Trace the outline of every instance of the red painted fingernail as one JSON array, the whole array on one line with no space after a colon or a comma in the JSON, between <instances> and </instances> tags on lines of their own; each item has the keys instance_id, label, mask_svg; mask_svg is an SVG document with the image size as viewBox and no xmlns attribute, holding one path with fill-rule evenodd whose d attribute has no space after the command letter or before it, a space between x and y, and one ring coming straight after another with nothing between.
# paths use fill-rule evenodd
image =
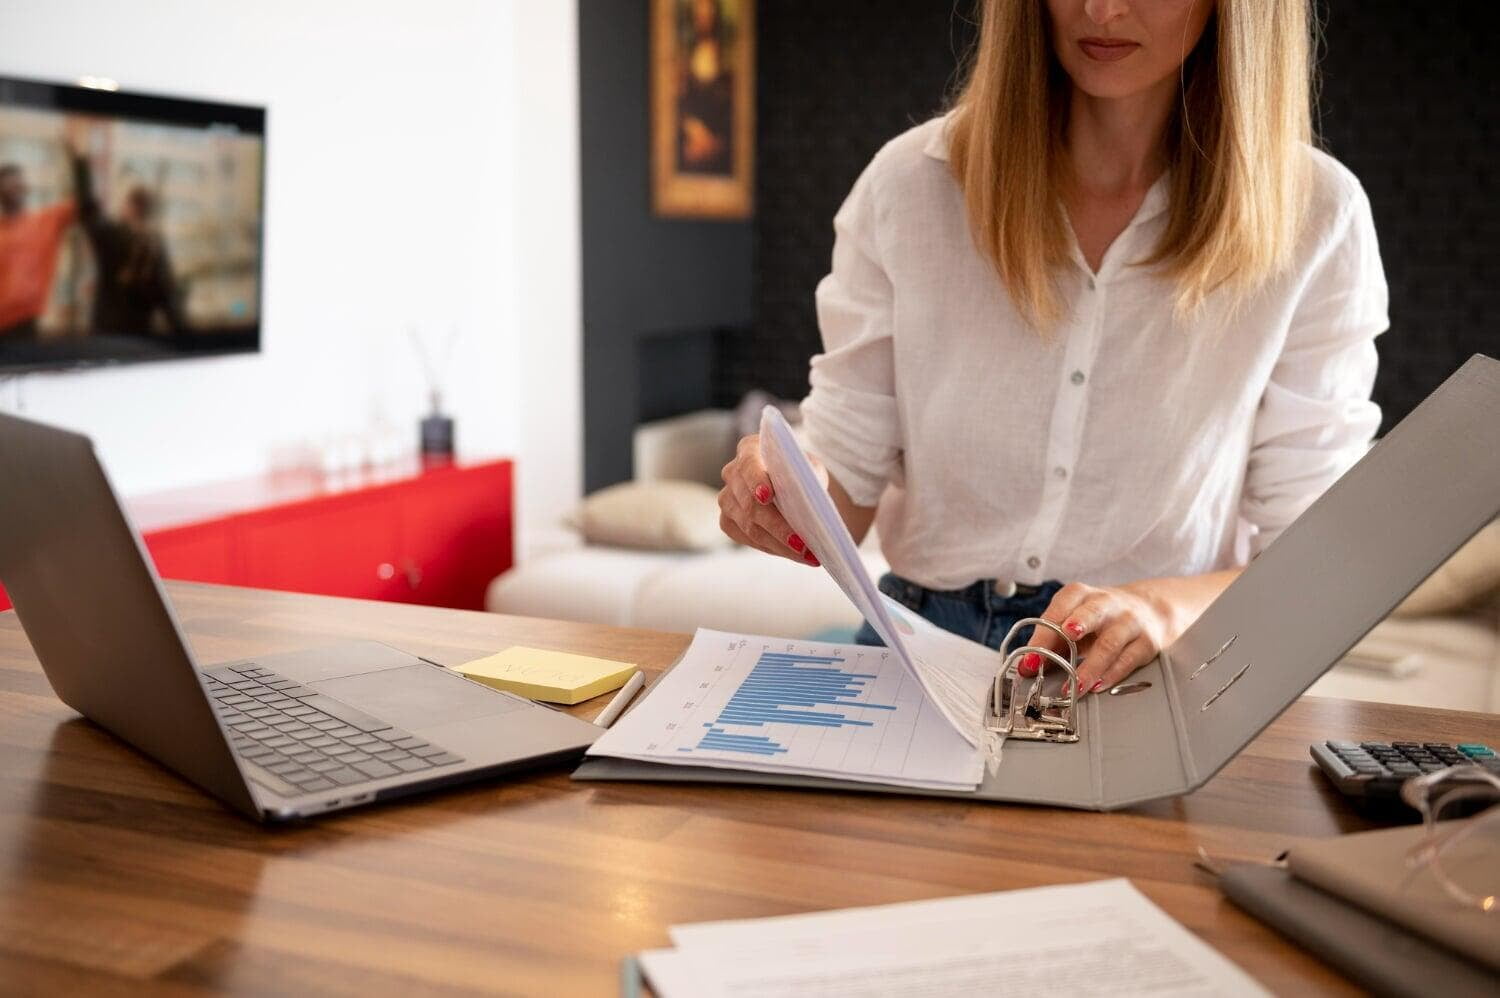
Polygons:
<instances>
[{"instance_id":1,"label":"red painted fingernail","mask_svg":"<svg viewBox=\"0 0 1500 998\"><path fill-rule=\"evenodd\" d=\"M805 542L795 532L787 537L787 543L794 551L801 552L805 551Z\"/></svg>"},{"instance_id":2,"label":"red painted fingernail","mask_svg":"<svg viewBox=\"0 0 1500 998\"><path fill-rule=\"evenodd\" d=\"M1102 680L1100 680L1095 682L1091 688L1091 692L1099 692L1103 690L1105 685Z\"/></svg>"},{"instance_id":3,"label":"red painted fingernail","mask_svg":"<svg viewBox=\"0 0 1500 998\"><path fill-rule=\"evenodd\" d=\"M1038 653L1030 652L1023 657L1019 665L1018 670L1022 676L1029 678L1036 675L1041 663L1041 657Z\"/></svg>"},{"instance_id":4,"label":"red painted fingernail","mask_svg":"<svg viewBox=\"0 0 1500 998\"><path fill-rule=\"evenodd\" d=\"M1083 634L1084 630L1083 626L1077 621L1069 620L1064 625L1064 629L1073 637L1079 637Z\"/></svg>"},{"instance_id":5,"label":"red painted fingernail","mask_svg":"<svg viewBox=\"0 0 1500 998\"><path fill-rule=\"evenodd\" d=\"M809 550L804 553L804 558L812 567L820 567L820 562L814 554Z\"/></svg>"},{"instance_id":6,"label":"red painted fingernail","mask_svg":"<svg viewBox=\"0 0 1500 998\"><path fill-rule=\"evenodd\" d=\"M764 505L770 502L772 495L770 487L765 484L760 484L755 487L753 494L757 501Z\"/></svg>"}]
</instances>

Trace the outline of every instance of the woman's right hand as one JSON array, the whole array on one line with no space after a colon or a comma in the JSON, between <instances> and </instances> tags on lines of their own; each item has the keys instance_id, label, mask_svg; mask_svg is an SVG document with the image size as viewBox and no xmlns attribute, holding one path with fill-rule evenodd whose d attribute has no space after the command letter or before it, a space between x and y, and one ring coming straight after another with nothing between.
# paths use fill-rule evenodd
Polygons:
<instances>
[{"instance_id":1,"label":"woman's right hand","mask_svg":"<svg viewBox=\"0 0 1500 998\"><path fill-rule=\"evenodd\" d=\"M774 504L774 492L760 453L758 434L751 434L739 440L735 457L722 469L723 488L718 497L721 512L720 525L725 534L738 543L809 565L819 566L818 559L791 527ZM820 478L826 480L826 473L816 458L810 458Z\"/></svg>"}]
</instances>

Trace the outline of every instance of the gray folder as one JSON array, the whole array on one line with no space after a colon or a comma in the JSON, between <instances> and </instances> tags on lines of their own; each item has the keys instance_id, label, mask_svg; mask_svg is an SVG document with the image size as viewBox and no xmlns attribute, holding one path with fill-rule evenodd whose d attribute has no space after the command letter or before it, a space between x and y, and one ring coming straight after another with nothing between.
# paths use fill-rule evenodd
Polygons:
<instances>
[{"instance_id":1,"label":"gray folder","mask_svg":"<svg viewBox=\"0 0 1500 998\"><path fill-rule=\"evenodd\" d=\"M1225 895L1242 909L1341 971L1372 994L1397 998L1423 998L1440 993L1444 998L1491 998L1500 992L1500 974L1305 882L1281 867L1252 863L1231 865L1218 880Z\"/></svg>"},{"instance_id":2,"label":"gray folder","mask_svg":"<svg viewBox=\"0 0 1500 998\"><path fill-rule=\"evenodd\" d=\"M1431 573L1500 512L1500 361L1477 354L1392 430L1263 552L1175 643L1130 679L1138 692L1087 697L1080 706L1080 740L1070 744L1008 740L1001 765L974 792L930 791L820 778L590 758L573 774L575 779L729 783L936 795L1106 810L1191 791L1203 785Z\"/></svg>"}]
</instances>

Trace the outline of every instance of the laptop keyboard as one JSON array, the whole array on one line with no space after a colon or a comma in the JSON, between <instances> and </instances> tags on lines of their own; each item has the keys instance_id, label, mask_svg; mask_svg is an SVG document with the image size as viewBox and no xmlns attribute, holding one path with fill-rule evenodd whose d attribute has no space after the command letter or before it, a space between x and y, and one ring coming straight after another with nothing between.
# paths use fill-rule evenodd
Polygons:
<instances>
[{"instance_id":1,"label":"laptop keyboard","mask_svg":"<svg viewBox=\"0 0 1500 998\"><path fill-rule=\"evenodd\" d=\"M462 758L339 701L251 663L208 670L203 673L216 713L228 729L234 752L304 792L317 792L402 774L435 770L462 762Z\"/></svg>"}]
</instances>

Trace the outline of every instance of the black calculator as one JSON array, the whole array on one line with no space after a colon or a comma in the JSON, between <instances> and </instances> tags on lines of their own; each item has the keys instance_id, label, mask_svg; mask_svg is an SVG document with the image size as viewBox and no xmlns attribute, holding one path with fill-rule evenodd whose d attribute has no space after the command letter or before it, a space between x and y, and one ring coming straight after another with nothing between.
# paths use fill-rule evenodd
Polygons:
<instances>
[{"instance_id":1,"label":"black calculator","mask_svg":"<svg viewBox=\"0 0 1500 998\"><path fill-rule=\"evenodd\" d=\"M1480 766L1500 776L1500 758L1492 748L1481 743L1381 742L1327 741L1310 745L1310 752L1325 774L1341 792L1347 796L1375 800L1398 801L1400 788L1407 779L1452 766Z\"/></svg>"}]
</instances>

